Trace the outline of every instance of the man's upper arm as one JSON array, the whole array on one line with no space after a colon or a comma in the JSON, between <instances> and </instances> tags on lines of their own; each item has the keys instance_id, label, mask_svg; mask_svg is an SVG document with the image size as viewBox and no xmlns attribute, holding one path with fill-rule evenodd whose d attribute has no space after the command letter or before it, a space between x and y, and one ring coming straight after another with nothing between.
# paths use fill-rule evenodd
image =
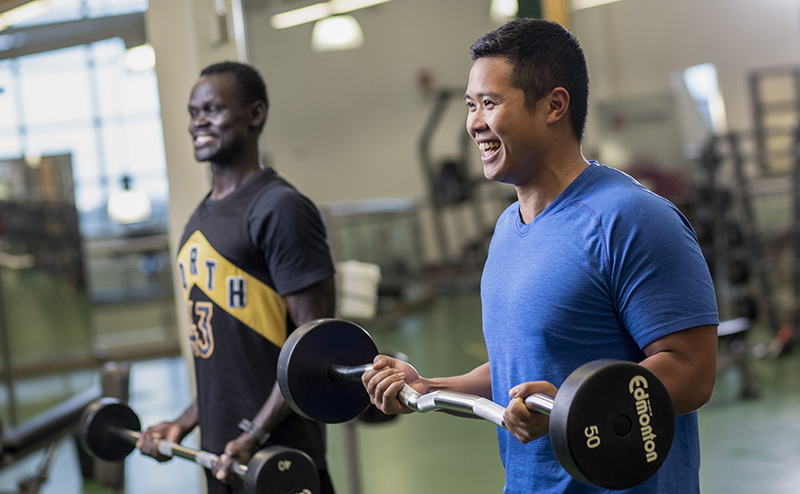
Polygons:
<instances>
[{"instance_id":1,"label":"man's upper arm","mask_svg":"<svg viewBox=\"0 0 800 494\"><path fill-rule=\"evenodd\" d=\"M335 271L334 263L327 237L326 228L316 207L310 200L292 188L276 186L271 188L268 194L263 194L255 204L250 214L249 228L252 241L262 252L276 291L284 297L288 294L300 294L313 285L333 275Z\"/></svg>"},{"instance_id":2,"label":"man's upper arm","mask_svg":"<svg viewBox=\"0 0 800 494\"><path fill-rule=\"evenodd\" d=\"M677 416L697 409L710 399L716 377L717 325L706 325L691 328L670 334L656 340L644 347L645 359L641 364L653 371L665 384L670 393Z\"/></svg>"},{"instance_id":3,"label":"man's upper arm","mask_svg":"<svg viewBox=\"0 0 800 494\"><path fill-rule=\"evenodd\" d=\"M334 277L332 276L297 292L287 295L283 297L293 321L298 326L315 319L334 317L336 308L336 295Z\"/></svg>"}]
</instances>

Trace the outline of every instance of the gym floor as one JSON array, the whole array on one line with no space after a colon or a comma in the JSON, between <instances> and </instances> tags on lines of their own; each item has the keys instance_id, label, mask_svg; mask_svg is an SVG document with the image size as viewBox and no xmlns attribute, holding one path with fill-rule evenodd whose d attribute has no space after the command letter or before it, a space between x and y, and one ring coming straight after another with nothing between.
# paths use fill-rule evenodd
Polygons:
<instances>
[{"instance_id":1,"label":"gym floor","mask_svg":"<svg viewBox=\"0 0 800 494\"><path fill-rule=\"evenodd\" d=\"M405 494L409 492L483 494L502 491L504 473L497 454L494 427L484 421L455 418L441 414L409 414L382 424L353 423L328 426L330 468L339 494ZM796 493L800 484L800 351L776 358L754 361L753 371L761 393L759 398L743 399L739 396L741 377L735 368L721 369L711 402L699 412L702 453L701 481L704 494L730 494L755 492ZM464 291L439 297L433 303L397 319L364 323L384 353L403 352L423 375L449 375L466 372L486 359L480 327L480 302L476 292ZM131 405L146 425L178 415L190 400L188 372L179 356L131 363ZM201 492L202 479L199 467L180 459L161 465L135 452L126 459L126 493L147 494L154 492L189 493ZM112 490L81 481L74 441L68 438L60 442L42 494L107 493ZM72 386L79 388L97 377L91 370L20 381L19 397ZM18 492L18 482L36 470L42 458L38 453L0 471L0 492ZM196 438L191 434L185 443L194 447ZM353 484L353 473L357 473L358 485ZM355 448L346 446L355 438Z\"/></svg>"}]
</instances>

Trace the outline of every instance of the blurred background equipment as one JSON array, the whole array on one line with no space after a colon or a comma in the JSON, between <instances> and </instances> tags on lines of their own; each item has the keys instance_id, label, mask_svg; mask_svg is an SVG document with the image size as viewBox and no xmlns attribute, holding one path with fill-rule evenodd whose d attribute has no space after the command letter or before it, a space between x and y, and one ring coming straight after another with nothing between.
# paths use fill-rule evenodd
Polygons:
<instances>
[{"instance_id":1,"label":"blurred background equipment","mask_svg":"<svg viewBox=\"0 0 800 494\"><path fill-rule=\"evenodd\" d=\"M460 374L485 361L478 282L493 221L515 198L512 188L487 181L464 127L463 88L472 63L466 51L470 43L505 20L522 15L543 16L564 23L577 35L589 61L592 91L584 156L623 170L680 207L692 221L714 276L723 323L719 329L719 371L712 401L698 412L701 433L703 493L795 492L800 459L792 434L800 406L800 354L796 351L800 285L797 128L800 124L797 1L731 2L726 0L620 1L599 6L595 0L420 0L386 1L345 13L356 21L364 40L331 52L312 48L315 23L343 16L332 5L366 6L365 2L305 0L0 0L0 39L0 418L10 439L34 418L97 386L104 362L131 362L131 401L145 424L177 414L192 398L191 378L181 357L185 309L173 286L171 246L176 244L187 216L210 186L195 160L186 134L186 96L202 66L223 59L248 61L264 73L273 96L264 158L323 207L337 263L353 261L379 267L380 279L367 273L358 290L339 291L343 308L356 319L368 319L380 348L404 348L412 361L438 375ZM503 485L494 432L467 421L412 417L366 428L365 416L341 428L330 426L330 466L338 492L402 492L402 486L385 485L386 465L417 472L432 491L495 492ZM0 469L0 491L21 492L23 483L43 493L197 492L201 483L196 467L165 477L151 461L130 456L122 472L81 459L68 434ZM148 196L150 217L134 222L116 222L107 207L125 187L125 176L131 190ZM273 15L326 3L324 15L290 29L272 28ZM368 447L379 439L391 441L395 448L374 456ZM460 473L436 485L442 465Z\"/></svg>"}]
</instances>

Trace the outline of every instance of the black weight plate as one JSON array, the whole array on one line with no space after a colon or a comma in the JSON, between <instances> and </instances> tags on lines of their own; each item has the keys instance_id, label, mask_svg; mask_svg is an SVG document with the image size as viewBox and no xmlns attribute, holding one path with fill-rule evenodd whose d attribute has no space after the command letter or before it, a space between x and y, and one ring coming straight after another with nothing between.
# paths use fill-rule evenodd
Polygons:
<instances>
[{"instance_id":1,"label":"black weight plate","mask_svg":"<svg viewBox=\"0 0 800 494\"><path fill-rule=\"evenodd\" d=\"M249 462L247 472L244 478L244 491L251 494L293 494L297 493L310 494L318 494L320 490L319 475L315 464L311 458L302 451L282 446L270 446L255 453Z\"/></svg>"},{"instance_id":2,"label":"black weight plate","mask_svg":"<svg viewBox=\"0 0 800 494\"><path fill-rule=\"evenodd\" d=\"M136 431L141 431L141 423L135 412L128 406L113 398L101 398L88 405L82 413L79 424L79 437L82 445L94 457L110 462L121 461L135 449L135 443L112 433L110 429L114 427Z\"/></svg>"},{"instance_id":3,"label":"black weight plate","mask_svg":"<svg viewBox=\"0 0 800 494\"><path fill-rule=\"evenodd\" d=\"M550 419L550 436L555 455L568 473L580 482L612 489L629 488L642 483L654 474L666 458L672 444L675 425L674 409L666 387L651 371L632 362L608 360L597 360L581 366L567 378L556 395Z\"/></svg>"},{"instance_id":4,"label":"black weight plate","mask_svg":"<svg viewBox=\"0 0 800 494\"><path fill-rule=\"evenodd\" d=\"M369 334L361 327L351 322L335 319L320 319L303 324L291 334L282 348L278 362L278 381L280 389L286 401L294 411L310 419L326 423L341 423L355 418L370 405L369 397L361 382L344 382L331 379L328 372L331 365L357 366L370 363L378 353L377 347Z\"/></svg>"}]
</instances>

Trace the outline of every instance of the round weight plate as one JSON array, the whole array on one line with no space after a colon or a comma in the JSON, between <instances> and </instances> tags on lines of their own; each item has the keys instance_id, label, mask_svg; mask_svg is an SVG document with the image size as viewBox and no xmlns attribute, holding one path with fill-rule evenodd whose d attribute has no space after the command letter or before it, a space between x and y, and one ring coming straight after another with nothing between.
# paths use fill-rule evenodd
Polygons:
<instances>
[{"instance_id":1,"label":"round weight plate","mask_svg":"<svg viewBox=\"0 0 800 494\"><path fill-rule=\"evenodd\" d=\"M318 471L312 459L302 451L282 446L271 446L255 453L249 462L247 472L244 478L244 491L249 493L264 494L293 494L297 493L310 494L318 494L320 487Z\"/></svg>"},{"instance_id":2,"label":"round weight plate","mask_svg":"<svg viewBox=\"0 0 800 494\"><path fill-rule=\"evenodd\" d=\"M282 348L278 362L278 381L281 392L289 406L302 416L325 423L341 423L355 418L370 405L369 397L361 382L345 382L331 379L328 372L331 365L357 366L370 363L378 353L377 347L368 333L358 325L347 321L335 319L321 319L303 324L291 334Z\"/></svg>"},{"instance_id":3,"label":"round weight plate","mask_svg":"<svg viewBox=\"0 0 800 494\"><path fill-rule=\"evenodd\" d=\"M567 378L556 395L550 419L550 436L555 455L568 473L580 482L612 489L623 489L639 485L653 475L664 461L671 447L675 425L674 409L666 387L651 371L632 362L599 360L581 366Z\"/></svg>"},{"instance_id":4,"label":"round weight plate","mask_svg":"<svg viewBox=\"0 0 800 494\"><path fill-rule=\"evenodd\" d=\"M141 425L138 417L134 411L126 405L113 398L101 398L88 405L82 413L79 428L80 441L86 450L95 457L107 461L121 461L135 449L135 444L116 435L111 432L111 428L117 428L141 431Z\"/></svg>"}]
</instances>

